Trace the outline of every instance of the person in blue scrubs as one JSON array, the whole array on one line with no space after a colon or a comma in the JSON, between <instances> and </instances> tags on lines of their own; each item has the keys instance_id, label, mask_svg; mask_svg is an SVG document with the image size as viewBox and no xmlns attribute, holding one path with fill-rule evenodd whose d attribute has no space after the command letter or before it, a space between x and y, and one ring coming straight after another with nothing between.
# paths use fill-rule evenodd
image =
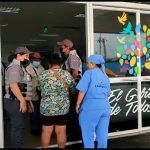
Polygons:
<instances>
[{"instance_id":1,"label":"person in blue scrubs","mask_svg":"<svg viewBox=\"0 0 150 150\"><path fill-rule=\"evenodd\" d=\"M86 70L76 87L79 91L79 92L76 105L76 112L79 113L79 122L82 134L83 144L84 144L84 148L94 148L94 134L96 134L97 146L97 148L107 148L108 134L109 123L110 119L111 109L108 98L111 92L109 79L105 72L105 68L104 64L105 62L102 56L97 54L93 55L88 56L88 62L87 64L88 70Z\"/></svg>"}]
</instances>

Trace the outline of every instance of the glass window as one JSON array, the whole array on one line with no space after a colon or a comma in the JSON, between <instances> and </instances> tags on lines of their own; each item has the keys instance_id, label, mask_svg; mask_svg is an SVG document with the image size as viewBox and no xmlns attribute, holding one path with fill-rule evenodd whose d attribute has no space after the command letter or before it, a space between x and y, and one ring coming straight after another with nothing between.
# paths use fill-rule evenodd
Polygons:
<instances>
[{"instance_id":1,"label":"glass window","mask_svg":"<svg viewBox=\"0 0 150 150\"><path fill-rule=\"evenodd\" d=\"M142 35L141 42L142 47L141 52L141 75L144 76L149 76L150 74L150 28L149 26L150 14L141 14L141 31Z\"/></svg>"},{"instance_id":2,"label":"glass window","mask_svg":"<svg viewBox=\"0 0 150 150\"><path fill-rule=\"evenodd\" d=\"M136 48L140 41L137 42L137 38L135 29L136 25L136 17L135 13L115 11L106 10L94 9L94 49L95 53L100 54L105 58L106 64L106 72L109 77L116 77L137 76L137 53ZM109 129L109 133L112 132L127 130L136 129L138 128L138 112L137 89L137 82L131 80L126 82L122 81L121 83L117 83L117 79L116 82L111 84L111 94L109 98L109 101L112 108L110 124ZM119 19L123 17L125 19ZM130 126L128 125L130 121Z\"/></svg>"},{"instance_id":3,"label":"glass window","mask_svg":"<svg viewBox=\"0 0 150 150\"><path fill-rule=\"evenodd\" d=\"M141 60L141 71L142 79L144 79L147 81L142 81L141 95L142 103L142 127L150 126L150 121L149 123L150 115L149 117L150 107L150 100L149 102L150 96L150 80L148 79L150 75L150 30L149 26L150 14L141 14L141 30L143 37L141 39L141 43L142 47L141 52L142 53Z\"/></svg>"}]
</instances>

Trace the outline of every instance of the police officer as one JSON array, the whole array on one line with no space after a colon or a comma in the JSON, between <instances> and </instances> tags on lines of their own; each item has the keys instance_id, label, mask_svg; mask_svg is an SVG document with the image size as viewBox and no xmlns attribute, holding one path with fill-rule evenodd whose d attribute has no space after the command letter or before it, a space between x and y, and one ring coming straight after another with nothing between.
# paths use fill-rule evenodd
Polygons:
<instances>
[{"instance_id":1,"label":"police officer","mask_svg":"<svg viewBox=\"0 0 150 150\"><path fill-rule=\"evenodd\" d=\"M89 68L83 75L83 76L76 87L79 91L78 97L76 105L76 112L79 113L79 122L81 129L84 146L84 148L94 148L94 133L96 133L97 143L97 148L107 148L107 143L108 129L110 117L111 108L109 102L108 97L110 94L110 82L108 77L105 72L104 61L103 57L100 55L92 55L88 57L88 62L87 67Z\"/></svg>"},{"instance_id":2,"label":"police officer","mask_svg":"<svg viewBox=\"0 0 150 150\"><path fill-rule=\"evenodd\" d=\"M32 97L32 83L29 76L24 68L24 65L27 65L29 61L28 62L29 50L25 47L17 47L14 53L14 58L11 63L10 63L6 69L5 80L5 89L6 93L4 97L4 106L6 110L8 113L10 119L11 133L11 142L12 148L22 148L23 146L23 141L22 132L24 128L24 116L26 111L29 110L29 112L33 112L35 110L31 101Z\"/></svg>"}]
</instances>

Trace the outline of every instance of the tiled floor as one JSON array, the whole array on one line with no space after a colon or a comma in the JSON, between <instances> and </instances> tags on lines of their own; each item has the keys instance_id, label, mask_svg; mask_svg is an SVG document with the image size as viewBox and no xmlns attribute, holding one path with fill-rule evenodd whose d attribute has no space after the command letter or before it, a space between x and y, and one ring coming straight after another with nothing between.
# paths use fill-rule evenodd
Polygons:
<instances>
[{"instance_id":1,"label":"tiled floor","mask_svg":"<svg viewBox=\"0 0 150 150\"><path fill-rule=\"evenodd\" d=\"M31 134L30 133L30 125L29 118L29 114L27 113L25 117L25 129L23 134L24 136L24 147L27 148L40 148L41 146L41 140L40 142L41 138L40 140L41 137L39 136L35 136ZM9 119L5 119L4 122L4 147L7 148L11 148L10 144L9 133L10 130ZM55 146L56 148L56 137L54 132L53 132L51 141L51 145L54 145L51 147ZM68 140L71 141L71 139L69 135L68 136ZM69 143L70 145L70 142Z\"/></svg>"},{"instance_id":2,"label":"tiled floor","mask_svg":"<svg viewBox=\"0 0 150 150\"><path fill-rule=\"evenodd\" d=\"M25 118L25 127L26 127L23 134L24 136L24 147L27 148L32 148L41 147L40 136L34 136L31 134L30 133L30 129L29 118L29 114L27 114ZM5 134L4 139L4 147L6 148L10 148L10 144L9 133L10 129L9 127L10 127L9 123L9 119L5 119L4 124L4 136ZM51 136L53 137L52 140L52 144L55 144L55 135Z\"/></svg>"}]
</instances>

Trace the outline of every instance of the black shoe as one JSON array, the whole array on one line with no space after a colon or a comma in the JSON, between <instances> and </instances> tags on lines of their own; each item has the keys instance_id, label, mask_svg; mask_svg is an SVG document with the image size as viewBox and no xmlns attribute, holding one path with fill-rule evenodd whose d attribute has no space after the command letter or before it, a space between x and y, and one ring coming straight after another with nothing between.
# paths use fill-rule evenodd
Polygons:
<instances>
[{"instance_id":1,"label":"black shoe","mask_svg":"<svg viewBox=\"0 0 150 150\"><path fill-rule=\"evenodd\" d=\"M32 131L31 129L31 134L35 136L38 136L42 133L38 130L34 129Z\"/></svg>"}]
</instances>

